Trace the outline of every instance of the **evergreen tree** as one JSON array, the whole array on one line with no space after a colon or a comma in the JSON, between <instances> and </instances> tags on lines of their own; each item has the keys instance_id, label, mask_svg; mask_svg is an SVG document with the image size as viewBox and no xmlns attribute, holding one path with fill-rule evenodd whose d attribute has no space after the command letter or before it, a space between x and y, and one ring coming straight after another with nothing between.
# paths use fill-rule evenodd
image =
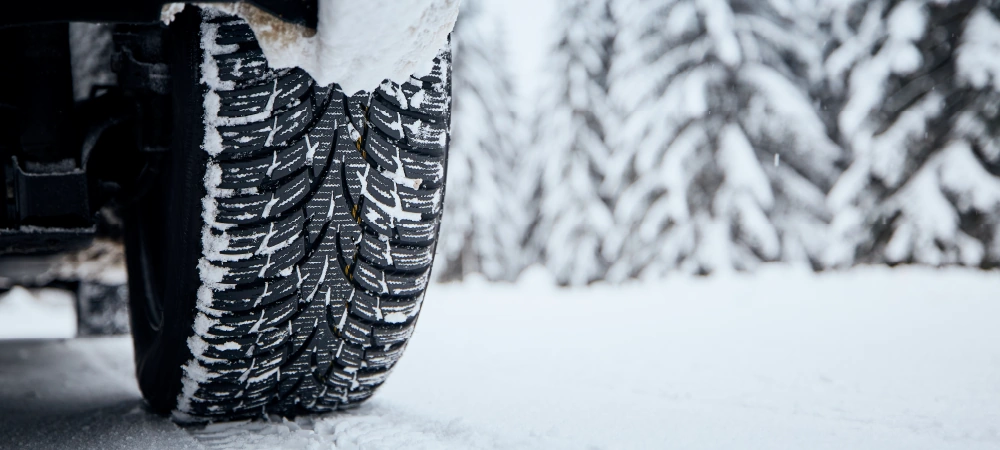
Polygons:
<instances>
[{"instance_id":1,"label":"evergreen tree","mask_svg":"<svg viewBox=\"0 0 1000 450\"><path fill-rule=\"evenodd\" d=\"M611 72L611 93L627 115L621 127L613 131L615 156L608 166L603 188L619 198L614 207L614 222L624 224L610 240L608 253L620 255L608 274L612 280L634 277L657 276L674 269L699 273L734 269L749 270L761 262L778 260L814 262L824 247L827 216L824 206L825 194L838 175L837 162L842 152L827 135L827 129L809 95L810 86L821 81L822 42L812 15L817 11L796 8L801 3L772 0L678 0L667 2L651 0L619 0L614 4L621 31L615 44L617 52Z\"/></svg>"},{"instance_id":2,"label":"evergreen tree","mask_svg":"<svg viewBox=\"0 0 1000 450\"><path fill-rule=\"evenodd\" d=\"M830 27L836 47L825 60L832 86L845 98L836 123L840 137L851 151L852 162L830 194L829 203L836 213L833 230L842 245L831 247L825 258L829 265L847 265L860 262L996 265L1000 255L995 238L1000 217L1000 188L997 131L997 92L995 54L1000 48L996 8L973 0L942 2L934 0L884 1L843 0L832 3Z\"/></svg>"},{"instance_id":3,"label":"evergreen tree","mask_svg":"<svg viewBox=\"0 0 1000 450\"><path fill-rule=\"evenodd\" d=\"M614 128L615 112L608 100L608 72L610 67L615 29L608 0L564 0L561 4L557 22L559 39L551 61L552 76L542 105L538 110L534 155L537 163L537 222L532 229L530 245L560 284L582 284L604 278L611 258L603 253L605 239L613 232L614 225L612 217L613 197L600 189L611 154L607 142L607 131Z\"/></svg>"},{"instance_id":4,"label":"evergreen tree","mask_svg":"<svg viewBox=\"0 0 1000 450\"><path fill-rule=\"evenodd\" d=\"M459 280L469 273L480 273L492 280L512 279L519 269L522 231L525 222L517 192L514 172L520 129L515 123L511 105L514 98L498 19L484 11L480 0L465 0L452 36L453 54L453 89L452 138L449 153L445 207L435 265L435 277L443 281Z\"/></svg>"},{"instance_id":5,"label":"evergreen tree","mask_svg":"<svg viewBox=\"0 0 1000 450\"><path fill-rule=\"evenodd\" d=\"M962 106L953 121L952 130L956 158L943 169L942 176L945 187L959 215L959 227L976 242L967 241L982 255L977 264L983 267L1000 267L1000 67L997 57L1000 52L1000 2L990 1L975 7L966 18L955 61ZM968 263L976 263L976 258L969 258Z\"/></svg>"}]
</instances>

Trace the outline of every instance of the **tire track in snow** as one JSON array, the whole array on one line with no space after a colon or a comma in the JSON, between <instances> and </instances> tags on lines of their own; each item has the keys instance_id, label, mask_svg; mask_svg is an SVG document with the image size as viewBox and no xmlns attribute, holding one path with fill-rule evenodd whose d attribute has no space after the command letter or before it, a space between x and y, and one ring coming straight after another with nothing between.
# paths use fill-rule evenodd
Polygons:
<instances>
[{"instance_id":1,"label":"tire track in snow","mask_svg":"<svg viewBox=\"0 0 1000 450\"><path fill-rule=\"evenodd\" d=\"M365 405L353 411L322 415L300 417L292 420L273 415L266 420L223 422L187 428L188 433L207 449L214 450L246 448L291 449L544 449L575 448L568 443L527 435L519 439L474 429L460 421L442 422L421 418L398 412L382 405L376 406Z\"/></svg>"}]
</instances>

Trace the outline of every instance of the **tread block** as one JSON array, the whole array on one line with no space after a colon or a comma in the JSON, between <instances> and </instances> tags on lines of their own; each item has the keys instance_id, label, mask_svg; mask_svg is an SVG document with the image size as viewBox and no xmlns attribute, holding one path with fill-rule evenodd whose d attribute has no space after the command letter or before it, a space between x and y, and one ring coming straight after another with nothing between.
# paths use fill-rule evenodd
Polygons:
<instances>
[{"instance_id":1,"label":"tread block","mask_svg":"<svg viewBox=\"0 0 1000 450\"><path fill-rule=\"evenodd\" d=\"M419 294L428 283L428 271L411 274L410 273L400 274L388 272L371 265L363 260L359 260L354 271L355 281L362 287L370 292L395 296L411 296Z\"/></svg>"},{"instance_id":2,"label":"tread block","mask_svg":"<svg viewBox=\"0 0 1000 450\"><path fill-rule=\"evenodd\" d=\"M382 176L378 170L369 170L363 175L365 188L364 195L369 200L375 202L385 208L394 209L398 206L396 200L398 196L396 184L384 176ZM355 174L356 176L362 174Z\"/></svg>"},{"instance_id":3,"label":"tread block","mask_svg":"<svg viewBox=\"0 0 1000 450\"><path fill-rule=\"evenodd\" d=\"M289 296L280 301L267 305L257 315L237 314L228 314L215 318L209 318L208 322L202 326L204 330L198 335L217 337L240 337L258 333L259 330L275 327L287 320L296 312L298 300L296 296Z\"/></svg>"},{"instance_id":4,"label":"tread block","mask_svg":"<svg viewBox=\"0 0 1000 450\"><path fill-rule=\"evenodd\" d=\"M396 219L387 213L383 208L378 206L377 203L370 201L362 201L359 208L359 213L363 223L380 234L390 236L394 236L394 227L396 223Z\"/></svg>"},{"instance_id":5,"label":"tread block","mask_svg":"<svg viewBox=\"0 0 1000 450\"><path fill-rule=\"evenodd\" d=\"M226 312L241 312L269 304L287 297L295 292L295 282L287 277L279 280L265 281L262 285L246 288L235 288L213 292L211 305L213 309Z\"/></svg>"},{"instance_id":6,"label":"tread block","mask_svg":"<svg viewBox=\"0 0 1000 450\"><path fill-rule=\"evenodd\" d=\"M305 253L305 244L302 239L295 239L291 243L272 252L255 256L249 259L212 263L213 266L224 268L225 272L222 282L230 284L240 284L251 283L259 279L272 279L284 272L289 272L303 257Z\"/></svg>"},{"instance_id":7,"label":"tread block","mask_svg":"<svg viewBox=\"0 0 1000 450\"><path fill-rule=\"evenodd\" d=\"M366 351L366 362L368 367L373 368L391 367L393 365L399 360L405 347L404 345L400 345L396 346L390 346L388 350L381 348L374 348Z\"/></svg>"},{"instance_id":8,"label":"tread block","mask_svg":"<svg viewBox=\"0 0 1000 450\"><path fill-rule=\"evenodd\" d=\"M335 359L340 365L348 370L355 370L360 367L363 360L363 355L364 351L362 347L345 341L343 345L340 345L335 355Z\"/></svg>"},{"instance_id":9,"label":"tread block","mask_svg":"<svg viewBox=\"0 0 1000 450\"><path fill-rule=\"evenodd\" d=\"M349 372L340 368L335 368L327 379L327 385L331 388L328 392L333 395L339 394L342 401L346 401L346 395L353 386L357 385L355 378L355 371Z\"/></svg>"},{"instance_id":10,"label":"tread block","mask_svg":"<svg viewBox=\"0 0 1000 450\"><path fill-rule=\"evenodd\" d=\"M315 251L304 263L300 265L301 269L302 282L299 290L301 296L304 301L311 301L318 295L323 295L320 291L324 285L328 277L339 271L339 263L337 259L335 244L336 236L325 236L319 250L324 251Z\"/></svg>"},{"instance_id":11,"label":"tread block","mask_svg":"<svg viewBox=\"0 0 1000 450\"><path fill-rule=\"evenodd\" d=\"M344 152L337 152L341 159L341 163L339 169L339 174L342 179L341 186L344 197L348 205L358 205L361 201L364 191L363 186L364 174L372 168L361 156L358 152L351 150Z\"/></svg>"},{"instance_id":12,"label":"tread block","mask_svg":"<svg viewBox=\"0 0 1000 450\"><path fill-rule=\"evenodd\" d=\"M316 242L328 223L336 218L338 223L342 223L350 216L349 211L344 205L339 211L336 206L338 201L346 206L346 204L341 194L339 164L325 171L322 179L313 183L318 187L303 208L304 214L308 219L306 227L310 242Z\"/></svg>"},{"instance_id":13,"label":"tread block","mask_svg":"<svg viewBox=\"0 0 1000 450\"><path fill-rule=\"evenodd\" d=\"M407 274L385 273L385 280L391 295L403 297L416 296L421 294L426 287L429 279L429 274L427 270L423 272L414 274Z\"/></svg>"},{"instance_id":14,"label":"tread block","mask_svg":"<svg viewBox=\"0 0 1000 450\"><path fill-rule=\"evenodd\" d=\"M362 318L370 322L374 322L380 320L381 316L381 312L379 304L379 298L369 294L361 290L357 290L349 307L351 315Z\"/></svg>"},{"instance_id":15,"label":"tread block","mask_svg":"<svg viewBox=\"0 0 1000 450\"><path fill-rule=\"evenodd\" d=\"M413 331L414 323L410 323L399 326L382 326L373 328L373 340L375 345L379 346L383 346L400 344L408 340Z\"/></svg>"},{"instance_id":16,"label":"tread block","mask_svg":"<svg viewBox=\"0 0 1000 450\"><path fill-rule=\"evenodd\" d=\"M382 322L396 324L405 323L416 317L419 313L422 302L422 297L415 297L405 299L394 300L390 299L382 300L380 306L383 318Z\"/></svg>"},{"instance_id":17,"label":"tread block","mask_svg":"<svg viewBox=\"0 0 1000 450\"><path fill-rule=\"evenodd\" d=\"M391 144L378 133L369 133L365 140L365 150L368 156L382 169L393 173L397 171L399 167L399 149Z\"/></svg>"},{"instance_id":18,"label":"tread block","mask_svg":"<svg viewBox=\"0 0 1000 450\"><path fill-rule=\"evenodd\" d=\"M348 315L348 317L342 331L342 335L345 341L362 347L367 347L371 346L371 339L372 327L363 323L355 318Z\"/></svg>"},{"instance_id":19,"label":"tread block","mask_svg":"<svg viewBox=\"0 0 1000 450\"><path fill-rule=\"evenodd\" d=\"M300 386L303 380L309 373L309 362L308 358L296 358L284 363L282 369L285 373L282 377L277 387L277 395L282 398L288 400L290 404L280 405L276 405L280 408L285 408L295 405L294 391Z\"/></svg>"},{"instance_id":20,"label":"tread block","mask_svg":"<svg viewBox=\"0 0 1000 450\"><path fill-rule=\"evenodd\" d=\"M346 291L348 291L346 299L334 299L327 307L327 314L328 322L338 333L342 333L343 325L346 323L347 315L352 296L354 295L355 291L345 280L342 287L347 287ZM334 287L330 287L332 291L337 291Z\"/></svg>"},{"instance_id":21,"label":"tread block","mask_svg":"<svg viewBox=\"0 0 1000 450\"><path fill-rule=\"evenodd\" d=\"M268 72L268 67L266 59L259 48L242 50L233 53L221 55L216 55L214 58L218 67L218 75L221 80L226 81L252 81L264 78Z\"/></svg>"},{"instance_id":22,"label":"tread block","mask_svg":"<svg viewBox=\"0 0 1000 450\"><path fill-rule=\"evenodd\" d=\"M273 350L286 344L289 340L291 336L290 330L286 327L279 326L265 329L260 331L254 339L255 354Z\"/></svg>"},{"instance_id":23,"label":"tread block","mask_svg":"<svg viewBox=\"0 0 1000 450\"><path fill-rule=\"evenodd\" d=\"M216 220L221 223L234 224L247 224L271 217L276 217L293 207L305 198L310 192L310 180L308 173L304 172L279 186L276 191L239 197L223 198L218 200L218 212Z\"/></svg>"},{"instance_id":24,"label":"tread block","mask_svg":"<svg viewBox=\"0 0 1000 450\"><path fill-rule=\"evenodd\" d=\"M427 188L440 186L444 179L445 173L445 169L443 161L434 157L407 152L402 152L400 156L403 164L405 176L410 179L416 179L422 182L421 187Z\"/></svg>"},{"instance_id":25,"label":"tread block","mask_svg":"<svg viewBox=\"0 0 1000 450\"><path fill-rule=\"evenodd\" d=\"M410 247L391 244L386 237L376 237L365 233L358 248L361 257L372 265L385 269L393 269L401 271L410 271L424 269L431 265L433 255L430 247Z\"/></svg>"},{"instance_id":26,"label":"tread block","mask_svg":"<svg viewBox=\"0 0 1000 450\"><path fill-rule=\"evenodd\" d=\"M369 95L363 92L358 92L346 99L345 114L350 124L353 125L354 129L360 132L366 128L366 121L365 116L369 101Z\"/></svg>"},{"instance_id":27,"label":"tread block","mask_svg":"<svg viewBox=\"0 0 1000 450\"><path fill-rule=\"evenodd\" d=\"M359 290L350 306L351 314L372 323L380 324L398 324L407 322L418 314L421 300L417 297L402 299L383 299L376 295L371 295Z\"/></svg>"},{"instance_id":28,"label":"tread block","mask_svg":"<svg viewBox=\"0 0 1000 450\"><path fill-rule=\"evenodd\" d=\"M272 121L263 121L240 125L230 125L217 127L219 133L222 139L222 155L229 156L247 154L257 154L264 146L264 144L267 140L271 130Z\"/></svg>"},{"instance_id":29,"label":"tread block","mask_svg":"<svg viewBox=\"0 0 1000 450\"><path fill-rule=\"evenodd\" d=\"M299 68L294 68L279 76L275 81L276 88L272 110L280 110L297 101L304 100L310 89L314 84L311 77L304 71Z\"/></svg>"},{"instance_id":30,"label":"tread block","mask_svg":"<svg viewBox=\"0 0 1000 450\"><path fill-rule=\"evenodd\" d=\"M272 160L266 169L265 174L269 180L280 180L292 174L305 167L307 163L307 146L304 138L288 147L273 153Z\"/></svg>"},{"instance_id":31,"label":"tread block","mask_svg":"<svg viewBox=\"0 0 1000 450\"><path fill-rule=\"evenodd\" d=\"M291 273L291 269L300 261L302 260L306 252L306 242L301 239L296 239L290 244L279 249L273 253L268 253L257 257L260 258L266 258L264 265L258 276L261 279L271 279L286 273Z\"/></svg>"},{"instance_id":32,"label":"tread block","mask_svg":"<svg viewBox=\"0 0 1000 450\"><path fill-rule=\"evenodd\" d=\"M310 192L310 178L307 173L303 173L295 177L290 181L280 186L275 192L272 197L272 204L262 212L262 217L275 217L289 210L302 200L305 199Z\"/></svg>"},{"instance_id":33,"label":"tread block","mask_svg":"<svg viewBox=\"0 0 1000 450\"><path fill-rule=\"evenodd\" d=\"M303 212L295 212L275 221L241 228L237 228L224 231L228 241L227 249L221 250L221 254L233 256L245 256L266 254L289 245L293 245L292 241L302 233L305 220Z\"/></svg>"},{"instance_id":34,"label":"tread block","mask_svg":"<svg viewBox=\"0 0 1000 450\"><path fill-rule=\"evenodd\" d=\"M315 104L319 107L321 106L327 109L333 105L329 101L332 97L332 93L334 92L333 85L329 86L320 86L313 83L312 93Z\"/></svg>"},{"instance_id":35,"label":"tread block","mask_svg":"<svg viewBox=\"0 0 1000 450\"><path fill-rule=\"evenodd\" d=\"M384 80L376 90L376 94L381 98L384 105L388 105L398 110L407 110L409 106L409 103L399 84L390 80Z\"/></svg>"},{"instance_id":36,"label":"tread block","mask_svg":"<svg viewBox=\"0 0 1000 450\"><path fill-rule=\"evenodd\" d=\"M448 140L447 126L445 124L402 115L404 133L407 144L413 148L427 153L433 156L442 156L447 146Z\"/></svg>"},{"instance_id":37,"label":"tread block","mask_svg":"<svg viewBox=\"0 0 1000 450\"><path fill-rule=\"evenodd\" d=\"M433 241L437 233L438 224L432 221L415 223L404 222L398 223L395 228L397 232L395 242L405 245L420 246L429 246Z\"/></svg>"},{"instance_id":38,"label":"tread block","mask_svg":"<svg viewBox=\"0 0 1000 450\"><path fill-rule=\"evenodd\" d=\"M369 119L372 124L383 133L391 139L400 140L404 139L403 123L399 113L389 108L377 97L372 97L369 112Z\"/></svg>"},{"instance_id":39,"label":"tread block","mask_svg":"<svg viewBox=\"0 0 1000 450\"><path fill-rule=\"evenodd\" d=\"M253 356L254 344L254 338L246 336L223 338L211 336L203 336L203 340L209 344L204 352L204 356L220 359L235 359Z\"/></svg>"},{"instance_id":40,"label":"tread block","mask_svg":"<svg viewBox=\"0 0 1000 450\"><path fill-rule=\"evenodd\" d=\"M230 22L219 25L216 43L220 45L243 44L241 43L257 42L251 28L244 22Z\"/></svg>"},{"instance_id":41,"label":"tread block","mask_svg":"<svg viewBox=\"0 0 1000 450\"><path fill-rule=\"evenodd\" d=\"M441 193L440 189L424 190L419 190L400 185L397 188L397 195L399 195L401 202L401 208L405 211L411 212L423 215L436 215L441 211L442 203Z\"/></svg>"},{"instance_id":42,"label":"tread block","mask_svg":"<svg viewBox=\"0 0 1000 450\"><path fill-rule=\"evenodd\" d=\"M285 353L281 351L274 351L257 356L229 359L214 359L202 362L202 369L207 371L213 378L210 384L215 384L244 386L264 380L269 373L278 369L285 358Z\"/></svg>"},{"instance_id":43,"label":"tread block","mask_svg":"<svg viewBox=\"0 0 1000 450\"><path fill-rule=\"evenodd\" d=\"M430 83L425 83L421 80L412 80L403 83L400 87L409 104L407 110L423 115L441 118L446 117L450 106L450 96L447 90L439 88Z\"/></svg>"},{"instance_id":44,"label":"tread block","mask_svg":"<svg viewBox=\"0 0 1000 450\"><path fill-rule=\"evenodd\" d=\"M423 221L416 221L395 217L374 202L362 202L359 212L363 223L380 234L391 237L395 242L407 245L429 245L436 235L437 225L435 220Z\"/></svg>"},{"instance_id":45,"label":"tread block","mask_svg":"<svg viewBox=\"0 0 1000 450\"><path fill-rule=\"evenodd\" d=\"M384 383L390 372L389 370L366 370L359 372L357 379L358 383L362 386L369 388L369 389L377 387Z\"/></svg>"},{"instance_id":46,"label":"tread block","mask_svg":"<svg viewBox=\"0 0 1000 450\"><path fill-rule=\"evenodd\" d=\"M284 145L288 141L300 135L313 120L313 112L314 106L311 97L285 111L277 114L272 119L268 135L263 144L268 147Z\"/></svg>"},{"instance_id":47,"label":"tread block","mask_svg":"<svg viewBox=\"0 0 1000 450\"><path fill-rule=\"evenodd\" d=\"M366 181L367 191L383 204L392 207L397 206L396 198L400 199L398 205L402 211L419 214L436 214L440 207L440 189L416 189L408 183L417 184L420 180L405 180L403 184L392 179L384 172L372 170L367 173Z\"/></svg>"},{"instance_id":48,"label":"tread block","mask_svg":"<svg viewBox=\"0 0 1000 450\"><path fill-rule=\"evenodd\" d=\"M263 84L232 91L223 91L217 92L220 99L220 103L219 116L226 117L243 117L268 112L268 106L271 101L275 86Z\"/></svg>"},{"instance_id":49,"label":"tread block","mask_svg":"<svg viewBox=\"0 0 1000 450\"><path fill-rule=\"evenodd\" d=\"M323 304L317 302L313 302L305 307L291 322L292 337L290 340L289 352L294 355L300 353L303 347L309 343L313 338L320 322L324 321L326 312Z\"/></svg>"},{"instance_id":50,"label":"tread block","mask_svg":"<svg viewBox=\"0 0 1000 450\"><path fill-rule=\"evenodd\" d=\"M220 107L219 115L225 117L243 117L251 115L282 110L290 104L301 100L307 95L312 84L311 78L302 69L293 69L268 83L264 83L230 91L219 91Z\"/></svg>"},{"instance_id":51,"label":"tread block","mask_svg":"<svg viewBox=\"0 0 1000 450\"><path fill-rule=\"evenodd\" d=\"M328 109L316 124L303 139L306 145L306 162L311 165L313 176L319 176L329 165L329 156L333 150L333 143L337 133L338 125L337 115Z\"/></svg>"},{"instance_id":52,"label":"tread block","mask_svg":"<svg viewBox=\"0 0 1000 450\"><path fill-rule=\"evenodd\" d=\"M225 189L244 189L260 186L266 179L266 172L271 163L266 157L253 160L245 161L221 161L219 164L222 173L219 187Z\"/></svg>"}]
</instances>

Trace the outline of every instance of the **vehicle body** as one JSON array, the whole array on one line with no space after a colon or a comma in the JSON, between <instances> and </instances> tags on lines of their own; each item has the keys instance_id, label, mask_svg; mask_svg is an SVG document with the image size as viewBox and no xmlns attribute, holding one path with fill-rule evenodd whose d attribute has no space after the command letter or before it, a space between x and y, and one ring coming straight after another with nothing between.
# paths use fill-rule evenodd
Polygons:
<instances>
[{"instance_id":1,"label":"vehicle body","mask_svg":"<svg viewBox=\"0 0 1000 450\"><path fill-rule=\"evenodd\" d=\"M0 50L8 62L0 79L7 86L21 86L16 90L0 88L0 103L17 108L17 117L5 117L0 144L0 177L6 192L0 212L0 290L16 285L39 286L55 285L80 292L77 307L85 309L96 304L122 305L123 298L89 298L79 286L108 286L101 291L122 292L124 281L117 281L124 272L124 254L113 242L122 240L111 211L101 211L113 195L101 186L139 179L142 167L137 164L121 164L108 171L106 160L130 154L142 155L164 145L163 141L155 143L146 134L128 142L100 140L125 116L156 116L155 106L97 99L95 94L83 100L74 99L71 44L66 38L70 22L138 24L157 25L172 3L155 0L101 0L79 1L58 0L54 1L24 2L0 15ZM246 2L266 12L274 20L315 29L317 22L317 0L253 0ZM81 335L128 330L120 318L112 327L90 328L81 310L79 331ZM132 76L134 85L152 85L160 74L153 68L140 68ZM91 157L103 158L97 171L88 164ZM52 92L39 98L38 92Z\"/></svg>"}]
</instances>

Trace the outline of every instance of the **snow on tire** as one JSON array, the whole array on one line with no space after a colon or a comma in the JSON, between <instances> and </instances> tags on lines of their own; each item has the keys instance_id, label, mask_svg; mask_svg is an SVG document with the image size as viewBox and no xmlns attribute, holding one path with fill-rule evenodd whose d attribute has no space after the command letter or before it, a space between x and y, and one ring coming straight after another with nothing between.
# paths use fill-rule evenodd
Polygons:
<instances>
[{"instance_id":1,"label":"snow on tire","mask_svg":"<svg viewBox=\"0 0 1000 450\"><path fill-rule=\"evenodd\" d=\"M446 48L436 57L433 70L401 84L386 82L372 92L345 96L338 86L319 86L300 69L271 70L244 20L207 9L200 13L200 75L204 112L203 157L204 167L197 296L185 343L189 352L182 367L173 414L177 420L188 421L330 411L354 406L370 397L385 379L404 350L417 319L428 280L441 212L450 115L450 55Z\"/></svg>"}]
</instances>

